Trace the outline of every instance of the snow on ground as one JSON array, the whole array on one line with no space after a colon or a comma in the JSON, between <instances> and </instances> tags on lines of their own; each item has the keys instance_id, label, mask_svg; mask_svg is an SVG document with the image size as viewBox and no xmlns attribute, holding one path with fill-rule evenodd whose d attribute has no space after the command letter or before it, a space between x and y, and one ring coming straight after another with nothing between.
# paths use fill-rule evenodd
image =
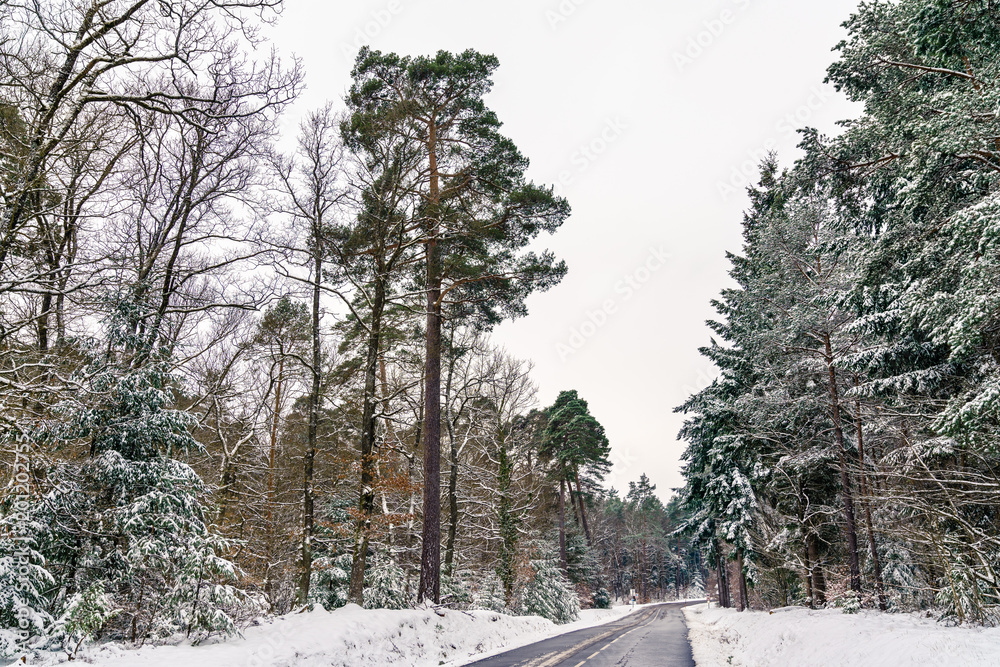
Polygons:
<instances>
[{"instance_id":1,"label":"snow on ground","mask_svg":"<svg viewBox=\"0 0 1000 667\"><path fill-rule=\"evenodd\" d=\"M768 612L740 612L699 604L684 609L697 667L735 666L744 667L781 667L806 664L812 667L932 667L995 667L1000 664L1000 628L950 627L916 614L883 614L872 610L846 615L840 609L812 610L801 608L784 608Z\"/></svg>"},{"instance_id":2,"label":"snow on ground","mask_svg":"<svg viewBox=\"0 0 1000 667\"><path fill-rule=\"evenodd\" d=\"M409 667L448 665L454 666L571 631L605 623L631 612L627 606L608 610L584 610L578 622L559 626L539 617L513 617L486 611L418 610L364 610L354 604L331 612L319 608L311 612L273 618L243 631L243 636L201 646L163 645L131 649L115 642L82 649L76 661L103 667L333 667L352 667L398 665ZM62 656L28 664L54 664L66 659Z\"/></svg>"}]
</instances>

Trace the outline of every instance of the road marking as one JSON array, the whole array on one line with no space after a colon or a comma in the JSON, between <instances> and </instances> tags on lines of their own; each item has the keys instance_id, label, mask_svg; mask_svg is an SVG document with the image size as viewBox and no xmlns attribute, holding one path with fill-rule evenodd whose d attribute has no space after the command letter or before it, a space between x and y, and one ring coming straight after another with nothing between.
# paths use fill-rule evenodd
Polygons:
<instances>
[{"instance_id":1,"label":"road marking","mask_svg":"<svg viewBox=\"0 0 1000 667\"><path fill-rule=\"evenodd\" d=\"M545 662L538 664L534 662L529 663L524 667L556 667L560 661L579 651L584 649L611 635L617 631L610 631L586 641L559 654L547 654ZM609 642L589 656L575 665L573 667L584 667L588 661L599 655L603 651L608 648L614 643L636 630L644 628L651 624L655 621L660 619L660 610L656 609L647 622L635 626L623 633L613 640Z\"/></svg>"}]
</instances>

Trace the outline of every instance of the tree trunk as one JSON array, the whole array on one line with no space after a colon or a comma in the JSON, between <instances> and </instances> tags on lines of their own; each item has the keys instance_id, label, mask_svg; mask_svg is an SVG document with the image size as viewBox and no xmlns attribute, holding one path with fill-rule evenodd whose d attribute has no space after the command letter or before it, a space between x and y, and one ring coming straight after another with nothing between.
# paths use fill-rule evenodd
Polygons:
<instances>
[{"instance_id":1,"label":"tree trunk","mask_svg":"<svg viewBox=\"0 0 1000 667\"><path fill-rule=\"evenodd\" d=\"M799 525L806 537L804 544L804 558L806 589L810 608L814 608L813 589L813 576L811 563L812 559L809 546L809 532L805 518L805 496L803 492L801 478L797 483L797 516Z\"/></svg>"},{"instance_id":2,"label":"tree trunk","mask_svg":"<svg viewBox=\"0 0 1000 667\"><path fill-rule=\"evenodd\" d=\"M811 573L813 598L815 605L824 605L826 602L826 595L825 578L819 555L819 538L814 532L810 532L807 537L808 559L812 565L812 569Z\"/></svg>"},{"instance_id":3,"label":"tree trunk","mask_svg":"<svg viewBox=\"0 0 1000 667\"><path fill-rule=\"evenodd\" d=\"M281 356L278 363L278 375L275 386L274 411L270 435L270 447L268 463L268 502L267 517L270 524L273 518L273 510L276 499L276 484L275 480L277 440L279 427L282 395L284 366L285 358Z\"/></svg>"},{"instance_id":4,"label":"tree trunk","mask_svg":"<svg viewBox=\"0 0 1000 667\"><path fill-rule=\"evenodd\" d=\"M738 591L739 595L738 608L739 611L746 611L749 607L748 590L745 573L744 562L744 556L741 549L737 556L738 580Z\"/></svg>"},{"instance_id":5,"label":"tree trunk","mask_svg":"<svg viewBox=\"0 0 1000 667\"><path fill-rule=\"evenodd\" d=\"M364 579L371 526L371 518L375 510L375 488L377 456L375 452L376 424L376 388L381 338L381 323L385 300L385 289L382 276L378 275L376 280L372 304L371 322L369 327L364 371L365 377L363 400L362 429L360 447L360 480L359 515L355 526L354 547L348 600L362 606L363 602Z\"/></svg>"},{"instance_id":6,"label":"tree trunk","mask_svg":"<svg viewBox=\"0 0 1000 667\"><path fill-rule=\"evenodd\" d=\"M863 427L861 412L860 401L855 401L857 437L861 492L863 498L867 498L863 502L869 547L874 571L876 591L880 610L885 612L888 608L884 585L883 572L874 531L869 497L867 478L864 467L864 450Z\"/></svg>"},{"instance_id":7,"label":"tree trunk","mask_svg":"<svg viewBox=\"0 0 1000 667\"><path fill-rule=\"evenodd\" d=\"M846 446L841 422L839 393L836 381L836 374L833 364L833 354L830 334L824 334L825 356L829 379L829 387L831 414L838 450L838 459L844 507L845 527L848 544L848 551L851 589L857 593L861 593L860 569L858 553L857 538L853 492L848 474Z\"/></svg>"},{"instance_id":8,"label":"tree trunk","mask_svg":"<svg viewBox=\"0 0 1000 667\"><path fill-rule=\"evenodd\" d=\"M498 462L498 492L499 496L498 511L498 517L501 539L498 570L504 589L505 601L508 606L513 605L514 591L514 585L516 581L516 553L518 533L515 518L512 514L511 499L511 478L514 467L510 461L505 440L502 433L499 435Z\"/></svg>"},{"instance_id":9,"label":"tree trunk","mask_svg":"<svg viewBox=\"0 0 1000 667\"><path fill-rule=\"evenodd\" d=\"M579 473L577 469L574 470L577 491L577 495L580 507L579 510L583 528L588 547L592 547L592 540L586 516L584 498Z\"/></svg>"},{"instance_id":10,"label":"tree trunk","mask_svg":"<svg viewBox=\"0 0 1000 667\"><path fill-rule=\"evenodd\" d=\"M317 241L317 248L314 252L311 336L312 340L311 371L312 379L308 402L308 420L307 443L304 454L303 477L303 526L298 597L299 604L303 605L308 602L313 556L312 540L314 529L314 507L313 486L314 466L317 446L319 411L319 402L321 387L320 304L322 265L322 259ZM318 237L318 230L314 230L314 235Z\"/></svg>"},{"instance_id":11,"label":"tree trunk","mask_svg":"<svg viewBox=\"0 0 1000 667\"><path fill-rule=\"evenodd\" d=\"M446 540L445 563L445 570L450 576L453 570L455 546L457 534L457 527L459 520L459 511L457 493L458 476L459 466L458 445L454 437L450 437L450 464L448 494L449 510L449 526Z\"/></svg>"},{"instance_id":12,"label":"tree trunk","mask_svg":"<svg viewBox=\"0 0 1000 667\"><path fill-rule=\"evenodd\" d=\"M420 576L417 599L419 603L429 599L436 604L440 602L440 560L441 556L440 493L440 466L441 324L441 290L442 278L438 244L440 209L439 176L436 152L437 128L433 121L428 124L428 137L430 217L425 245L426 257L426 301L427 305L425 373L424 456L423 520Z\"/></svg>"},{"instance_id":13,"label":"tree trunk","mask_svg":"<svg viewBox=\"0 0 1000 667\"><path fill-rule=\"evenodd\" d=\"M813 589L813 583L811 561L808 545L806 545L804 556L806 590L810 608L814 608Z\"/></svg>"},{"instance_id":14,"label":"tree trunk","mask_svg":"<svg viewBox=\"0 0 1000 667\"><path fill-rule=\"evenodd\" d=\"M559 490L559 507L558 511L559 529L560 559L560 565L565 573L568 569L568 562L566 541L565 520L565 496L564 489L565 483L563 479L560 479Z\"/></svg>"},{"instance_id":15,"label":"tree trunk","mask_svg":"<svg viewBox=\"0 0 1000 667\"><path fill-rule=\"evenodd\" d=\"M453 573L455 549L459 519L459 510L457 492L459 469L459 451L455 431L455 423L457 418L452 411L452 394L454 374L456 359L454 353L449 355L447 376L444 393L445 401L445 411L444 420L447 426L447 432L449 448L448 513L448 529L445 546L444 570L450 577ZM449 348L454 351L454 336L455 330L453 326L450 332Z\"/></svg>"},{"instance_id":16,"label":"tree trunk","mask_svg":"<svg viewBox=\"0 0 1000 667\"><path fill-rule=\"evenodd\" d=\"M727 572L725 565L725 559L720 548L717 551L717 564L716 566L717 584L719 596L719 604L724 608L730 608L731 604Z\"/></svg>"}]
</instances>

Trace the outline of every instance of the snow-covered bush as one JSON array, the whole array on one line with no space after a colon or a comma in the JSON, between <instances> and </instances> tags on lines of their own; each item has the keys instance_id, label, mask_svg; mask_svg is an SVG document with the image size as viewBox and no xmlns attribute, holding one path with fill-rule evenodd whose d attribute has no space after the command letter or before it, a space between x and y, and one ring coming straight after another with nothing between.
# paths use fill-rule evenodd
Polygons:
<instances>
[{"instance_id":1,"label":"snow-covered bush","mask_svg":"<svg viewBox=\"0 0 1000 667\"><path fill-rule=\"evenodd\" d=\"M350 575L353 559L351 554L344 553L333 557L327 556L316 559L313 563L309 596L311 601L321 604L325 608L330 610L342 607L347 604L350 581Z\"/></svg>"},{"instance_id":2,"label":"snow-covered bush","mask_svg":"<svg viewBox=\"0 0 1000 667\"><path fill-rule=\"evenodd\" d=\"M902 541L880 537L879 542L879 553L882 565L883 579L886 588L888 605L890 610L909 610L920 609L931 605L933 601L921 593L931 588L910 545ZM870 554L866 551L865 572L872 576L874 571Z\"/></svg>"},{"instance_id":3,"label":"snow-covered bush","mask_svg":"<svg viewBox=\"0 0 1000 667\"><path fill-rule=\"evenodd\" d=\"M559 624L565 624L578 619L580 608L579 601L573 586L554 559L541 559L531 562L536 575L524 586L521 592L519 612L526 615L537 615Z\"/></svg>"},{"instance_id":4,"label":"snow-covered bush","mask_svg":"<svg viewBox=\"0 0 1000 667\"><path fill-rule=\"evenodd\" d=\"M31 540L16 539L0 539L0 629L8 629L0 635L0 657L11 656L24 646L24 640L33 637L43 637L47 635L54 620L47 610L48 602L42 591L51 588L55 580L46 568L44 559ZM0 521L0 531L10 534L12 527L8 517Z\"/></svg>"},{"instance_id":5,"label":"snow-covered bush","mask_svg":"<svg viewBox=\"0 0 1000 667\"><path fill-rule=\"evenodd\" d=\"M59 622L64 635L65 650L75 656L80 646L85 641L97 637L108 621L118 614L121 610L114 609L112 601L106 593L102 583L96 582L85 591L74 595L70 600Z\"/></svg>"},{"instance_id":6,"label":"snow-covered bush","mask_svg":"<svg viewBox=\"0 0 1000 667\"><path fill-rule=\"evenodd\" d=\"M378 556L368 570L366 574L366 582L364 594L364 607L368 609L407 609L413 606L413 599L407 592L407 585L405 573L390 557Z\"/></svg>"},{"instance_id":7,"label":"snow-covered bush","mask_svg":"<svg viewBox=\"0 0 1000 667\"><path fill-rule=\"evenodd\" d=\"M690 584L686 590L686 594L689 599L696 599L705 597L705 592L706 588L704 578L702 574L699 570L695 569Z\"/></svg>"},{"instance_id":8,"label":"snow-covered bush","mask_svg":"<svg viewBox=\"0 0 1000 667\"><path fill-rule=\"evenodd\" d=\"M502 613L507 611L503 585L499 576L494 572L490 572L480 578L478 586L473 597L473 601L472 608Z\"/></svg>"},{"instance_id":9,"label":"snow-covered bush","mask_svg":"<svg viewBox=\"0 0 1000 667\"><path fill-rule=\"evenodd\" d=\"M597 609L611 609L611 594L606 588L602 587L593 594L593 606Z\"/></svg>"},{"instance_id":10,"label":"snow-covered bush","mask_svg":"<svg viewBox=\"0 0 1000 667\"><path fill-rule=\"evenodd\" d=\"M1000 625L1000 591L998 591L997 582L990 583L985 581L970 567L959 560L952 563L944 579L946 585L938 592L936 600L943 610L941 619L959 623L974 623L988 625Z\"/></svg>"},{"instance_id":11,"label":"snow-covered bush","mask_svg":"<svg viewBox=\"0 0 1000 667\"><path fill-rule=\"evenodd\" d=\"M860 597L855 591L847 591L844 595L835 602L836 606L841 608L844 614L854 614L861 610L862 606Z\"/></svg>"},{"instance_id":12,"label":"snow-covered bush","mask_svg":"<svg viewBox=\"0 0 1000 667\"><path fill-rule=\"evenodd\" d=\"M440 587L441 603L455 609L467 609L472 604L473 600L472 592L466 582L466 577L461 573L457 573L453 575L443 574L441 577Z\"/></svg>"}]
</instances>

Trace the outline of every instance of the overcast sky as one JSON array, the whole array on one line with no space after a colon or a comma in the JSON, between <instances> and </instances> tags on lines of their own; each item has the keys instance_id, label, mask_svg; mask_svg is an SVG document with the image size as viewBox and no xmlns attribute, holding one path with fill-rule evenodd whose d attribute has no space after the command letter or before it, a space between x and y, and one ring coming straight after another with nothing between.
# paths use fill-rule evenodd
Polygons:
<instances>
[{"instance_id":1,"label":"overcast sky","mask_svg":"<svg viewBox=\"0 0 1000 667\"><path fill-rule=\"evenodd\" d=\"M856 0L560 0L289 0L273 38L281 53L301 56L307 71L307 91L285 123L292 134L303 112L344 97L354 56L361 45L411 56L471 48L496 55L501 63L488 102L504 124L504 131L531 161L530 179L555 186L569 200L574 213L560 231L542 243L568 262L569 274L558 287L529 299L530 316L501 326L492 337L516 357L534 360L542 404L550 404L562 389L577 389L609 434L614 468L608 483L623 491L645 471L663 498L682 483L680 457L685 446L676 436L684 418L672 409L712 379L714 370L696 351L711 338L704 321L713 315L709 301L728 283L725 250L739 251L745 182L766 150L775 149L786 166L797 157L795 128L809 124L827 133L837 132L836 122L858 112L822 81Z\"/></svg>"}]
</instances>

